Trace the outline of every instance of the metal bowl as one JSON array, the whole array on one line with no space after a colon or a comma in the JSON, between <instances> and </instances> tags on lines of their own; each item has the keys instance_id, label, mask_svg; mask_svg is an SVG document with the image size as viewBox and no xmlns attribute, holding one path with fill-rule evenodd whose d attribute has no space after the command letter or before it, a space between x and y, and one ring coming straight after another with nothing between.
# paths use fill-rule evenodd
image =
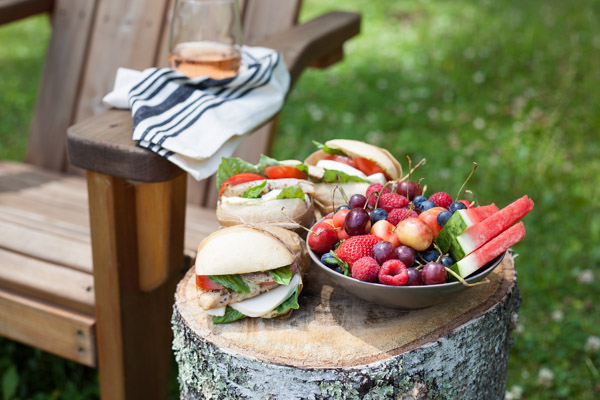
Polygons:
<instances>
[{"instance_id":1,"label":"metal bowl","mask_svg":"<svg viewBox=\"0 0 600 400\"><path fill-rule=\"evenodd\" d=\"M434 285L412 286L392 286L375 283L364 282L344 275L329 268L320 261L320 257L309 249L309 253L314 263L320 269L338 286L363 299L387 307L404 310L411 310L429 307L447 300L468 288L460 282L456 282ZM503 253L484 266L476 273L464 280L470 283L481 281L501 263L506 253Z\"/></svg>"}]
</instances>

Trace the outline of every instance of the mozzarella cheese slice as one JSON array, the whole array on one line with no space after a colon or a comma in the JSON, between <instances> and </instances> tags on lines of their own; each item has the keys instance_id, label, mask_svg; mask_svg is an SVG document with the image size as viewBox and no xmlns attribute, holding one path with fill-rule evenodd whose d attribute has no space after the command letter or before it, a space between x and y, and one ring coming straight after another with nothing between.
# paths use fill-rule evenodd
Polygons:
<instances>
[{"instance_id":1,"label":"mozzarella cheese slice","mask_svg":"<svg viewBox=\"0 0 600 400\"><path fill-rule=\"evenodd\" d=\"M210 315L214 316L218 316L220 317L225 315L226 307L227 306L222 306L224 307L220 307L207 310L204 310L204 312Z\"/></svg>"},{"instance_id":2,"label":"mozzarella cheese slice","mask_svg":"<svg viewBox=\"0 0 600 400\"><path fill-rule=\"evenodd\" d=\"M340 171L345 173L349 175L356 176L366 179L366 175L361 171L346 164L331 160L319 160L316 167L320 167L324 169L331 170Z\"/></svg>"},{"instance_id":3,"label":"mozzarella cheese slice","mask_svg":"<svg viewBox=\"0 0 600 400\"><path fill-rule=\"evenodd\" d=\"M282 285L255 297L233 304L228 305L231 307L245 315L251 317L259 317L272 311L286 300L296 289L300 281L300 275L296 274L292 277L289 285L284 286Z\"/></svg>"},{"instance_id":4,"label":"mozzarella cheese slice","mask_svg":"<svg viewBox=\"0 0 600 400\"><path fill-rule=\"evenodd\" d=\"M376 174L369 175L366 179L373 183L378 183L384 186L387 181L383 173L374 173Z\"/></svg>"}]
</instances>

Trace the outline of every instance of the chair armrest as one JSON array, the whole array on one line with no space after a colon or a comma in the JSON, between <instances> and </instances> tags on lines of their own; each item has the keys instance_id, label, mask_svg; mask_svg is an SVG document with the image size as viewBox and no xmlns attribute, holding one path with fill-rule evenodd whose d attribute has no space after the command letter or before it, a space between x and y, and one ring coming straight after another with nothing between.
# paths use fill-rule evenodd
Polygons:
<instances>
[{"instance_id":1,"label":"chair armrest","mask_svg":"<svg viewBox=\"0 0 600 400\"><path fill-rule=\"evenodd\" d=\"M341 58L343 43L360 33L361 15L356 13L335 11L323 15L303 24L295 26L286 31L260 41L258 45L275 49L281 52L288 68L291 78L291 88L296 83L304 69L322 60L332 59L338 62Z\"/></svg>"},{"instance_id":2,"label":"chair armrest","mask_svg":"<svg viewBox=\"0 0 600 400\"><path fill-rule=\"evenodd\" d=\"M166 159L146 149L138 147L132 139L132 121L130 111L109 110L88 119L69 128L67 132L67 152L70 162L77 167L113 176L141 182L160 182L172 179L184 172ZM339 55L344 42L360 32L360 14L344 12L331 12L306 23L294 27L271 38L265 39L253 44L273 48L281 52L291 75L291 86L295 83L304 69L314 63L327 58L332 54Z\"/></svg>"},{"instance_id":3,"label":"chair armrest","mask_svg":"<svg viewBox=\"0 0 600 400\"><path fill-rule=\"evenodd\" d=\"M0 0L0 25L1 25L28 17L33 15L52 11L54 4L54 0Z\"/></svg>"}]
</instances>

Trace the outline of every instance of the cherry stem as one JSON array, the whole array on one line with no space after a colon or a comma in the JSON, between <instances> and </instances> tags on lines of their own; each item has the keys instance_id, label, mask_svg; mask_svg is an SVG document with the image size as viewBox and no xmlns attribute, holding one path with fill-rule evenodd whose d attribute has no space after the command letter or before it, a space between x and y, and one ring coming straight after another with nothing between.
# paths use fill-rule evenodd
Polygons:
<instances>
[{"instance_id":1,"label":"cherry stem","mask_svg":"<svg viewBox=\"0 0 600 400\"><path fill-rule=\"evenodd\" d=\"M473 206L473 205L477 204L477 202L475 194L470 190L465 190L465 193L471 195L473 198L472 202L469 204L468 208Z\"/></svg>"},{"instance_id":2,"label":"cherry stem","mask_svg":"<svg viewBox=\"0 0 600 400\"><path fill-rule=\"evenodd\" d=\"M473 162L474 166L471 172L460 188L456 197L455 200L458 201L461 194L463 190L467 183L473 175L478 165L476 162Z\"/></svg>"},{"instance_id":3,"label":"cherry stem","mask_svg":"<svg viewBox=\"0 0 600 400\"><path fill-rule=\"evenodd\" d=\"M409 178L412 173L418 168L426 163L426 159L424 158L418 163L417 163L411 170L409 165L409 173L397 182L399 182L403 181Z\"/></svg>"},{"instance_id":4,"label":"cherry stem","mask_svg":"<svg viewBox=\"0 0 600 400\"><path fill-rule=\"evenodd\" d=\"M438 251L439 255L438 259L435 261L438 263L440 263L441 258L446 255L442 253L442 252L438 245L434 242L433 244L435 249Z\"/></svg>"},{"instance_id":5,"label":"cherry stem","mask_svg":"<svg viewBox=\"0 0 600 400\"><path fill-rule=\"evenodd\" d=\"M422 196L426 197L425 196L425 194L428 188L427 184L425 184L422 188Z\"/></svg>"},{"instance_id":6,"label":"cherry stem","mask_svg":"<svg viewBox=\"0 0 600 400\"><path fill-rule=\"evenodd\" d=\"M463 278L455 272L449 268L445 266L446 271L453 276L463 284L464 286L469 287L477 286L477 285L490 283L489 279L486 279L482 281L474 283L469 283Z\"/></svg>"},{"instance_id":7,"label":"cherry stem","mask_svg":"<svg viewBox=\"0 0 600 400\"><path fill-rule=\"evenodd\" d=\"M407 155L407 156L409 167L408 179L409 183L407 186L406 184L406 198L409 199L410 186L410 178L412 165L412 161L409 155Z\"/></svg>"}]
</instances>

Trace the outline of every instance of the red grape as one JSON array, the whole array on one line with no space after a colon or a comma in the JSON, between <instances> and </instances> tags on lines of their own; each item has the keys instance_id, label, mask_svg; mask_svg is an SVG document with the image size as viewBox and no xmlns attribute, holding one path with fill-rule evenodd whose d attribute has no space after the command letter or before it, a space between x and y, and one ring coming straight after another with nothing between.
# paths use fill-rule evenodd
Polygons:
<instances>
[{"instance_id":1,"label":"red grape","mask_svg":"<svg viewBox=\"0 0 600 400\"><path fill-rule=\"evenodd\" d=\"M385 262L391 259L395 259L397 258L394 245L391 242L383 241L376 244L373 248L373 255L375 260L381 265Z\"/></svg>"},{"instance_id":2,"label":"red grape","mask_svg":"<svg viewBox=\"0 0 600 400\"><path fill-rule=\"evenodd\" d=\"M423 285L423 281L421 272L415 268L410 267L412 268L408 268L408 282L407 280L406 286L418 286Z\"/></svg>"},{"instance_id":3,"label":"red grape","mask_svg":"<svg viewBox=\"0 0 600 400\"><path fill-rule=\"evenodd\" d=\"M401 261L407 266L412 266L414 263L416 256L416 251L410 247L403 245L401 245L395 249L396 257L394 257L398 259Z\"/></svg>"}]
</instances>

